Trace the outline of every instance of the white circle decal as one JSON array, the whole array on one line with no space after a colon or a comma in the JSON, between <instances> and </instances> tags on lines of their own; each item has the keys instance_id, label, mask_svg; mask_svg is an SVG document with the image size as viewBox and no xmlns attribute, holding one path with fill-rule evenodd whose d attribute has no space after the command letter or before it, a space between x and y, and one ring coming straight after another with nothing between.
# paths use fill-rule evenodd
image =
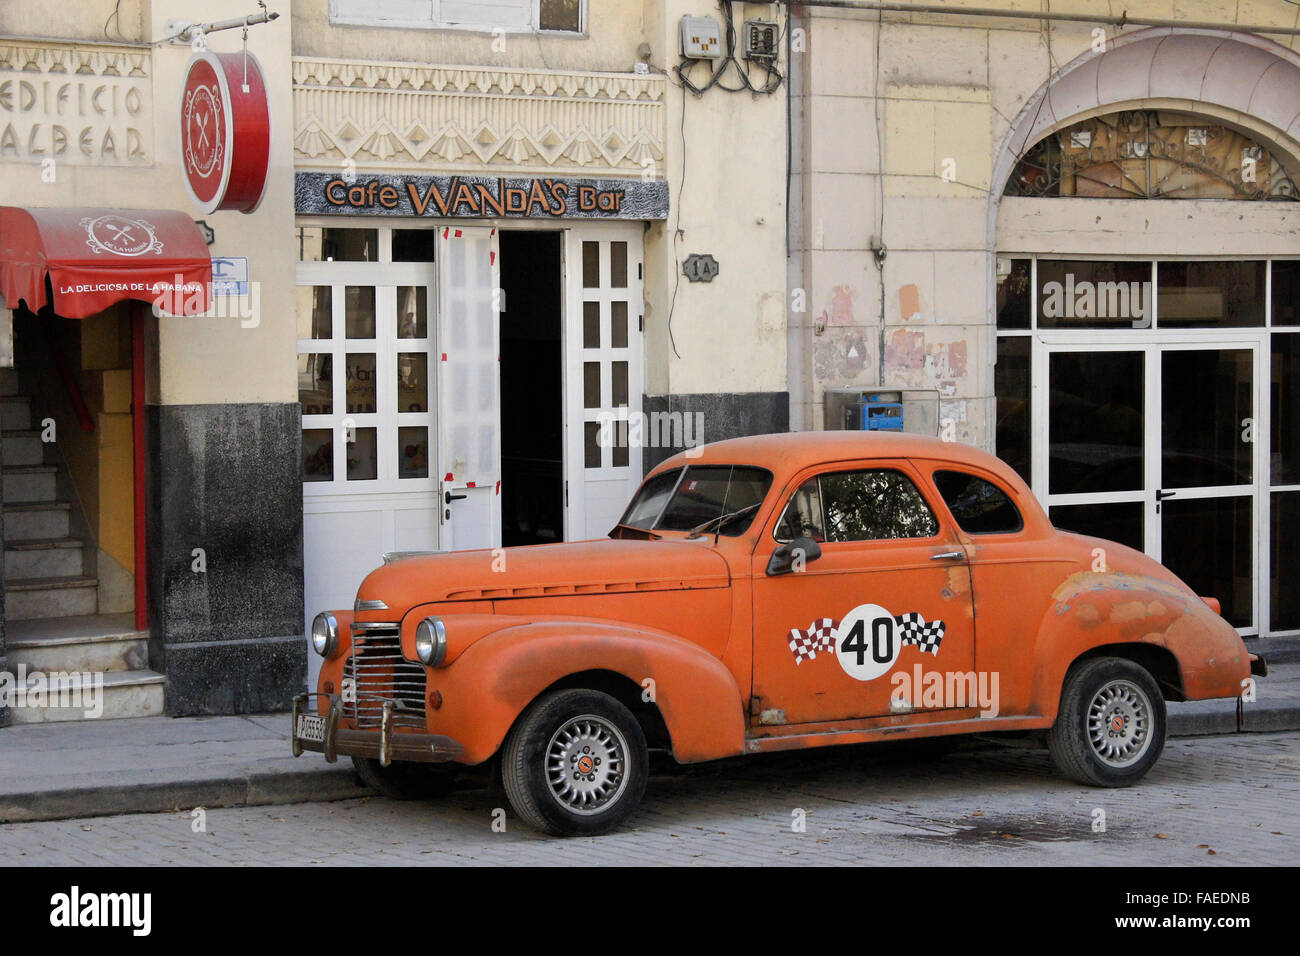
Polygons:
<instances>
[{"instance_id":1,"label":"white circle decal","mask_svg":"<svg viewBox=\"0 0 1300 956\"><path fill-rule=\"evenodd\" d=\"M893 667L901 649L901 636L898 632L894 615L878 605L867 604L856 607L841 620L835 632L835 646L837 659L847 675L859 681L869 681L884 675Z\"/></svg>"}]
</instances>

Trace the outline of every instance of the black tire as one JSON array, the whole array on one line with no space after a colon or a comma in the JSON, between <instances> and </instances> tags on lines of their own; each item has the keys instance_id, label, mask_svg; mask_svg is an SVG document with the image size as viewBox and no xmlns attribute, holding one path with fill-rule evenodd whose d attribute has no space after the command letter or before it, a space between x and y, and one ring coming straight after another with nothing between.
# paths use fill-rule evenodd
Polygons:
<instances>
[{"instance_id":1,"label":"black tire","mask_svg":"<svg viewBox=\"0 0 1300 956\"><path fill-rule=\"evenodd\" d=\"M502 752L502 779L508 800L515 811L529 826L554 835L595 835L616 829L635 811L643 795L648 777L648 752L644 735L635 717L621 702L604 693L583 689L569 689L548 694L532 704L508 734Z\"/></svg>"},{"instance_id":2,"label":"black tire","mask_svg":"<svg viewBox=\"0 0 1300 956\"><path fill-rule=\"evenodd\" d=\"M394 800L407 800L430 799L446 795L451 790L452 774L444 768L418 763L401 761L390 763L388 767L382 767L378 760L353 756L352 760L355 771L365 785Z\"/></svg>"},{"instance_id":3,"label":"black tire","mask_svg":"<svg viewBox=\"0 0 1300 956\"><path fill-rule=\"evenodd\" d=\"M1126 659L1109 657L1090 660L1072 668L1065 679L1058 716L1047 735L1048 750L1059 769L1071 779L1088 785L1113 788L1130 786L1143 778L1159 758L1164 746L1167 726L1165 701L1155 680L1143 667Z\"/></svg>"}]
</instances>

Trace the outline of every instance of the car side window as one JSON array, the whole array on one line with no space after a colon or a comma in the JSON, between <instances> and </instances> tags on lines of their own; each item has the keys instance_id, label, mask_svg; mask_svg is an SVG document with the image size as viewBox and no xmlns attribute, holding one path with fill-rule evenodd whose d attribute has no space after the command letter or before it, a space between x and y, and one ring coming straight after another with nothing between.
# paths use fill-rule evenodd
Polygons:
<instances>
[{"instance_id":1,"label":"car side window","mask_svg":"<svg viewBox=\"0 0 1300 956\"><path fill-rule=\"evenodd\" d=\"M1019 511L1007 495L993 483L974 475L955 471L935 471L934 476L935 484L959 527L968 534L1016 533L1024 528L1023 519Z\"/></svg>"},{"instance_id":2,"label":"car side window","mask_svg":"<svg viewBox=\"0 0 1300 956\"><path fill-rule=\"evenodd\" d=\"M802 535L817 541L839 542L932 537L938 533L938 520L913 482L905 475L893 469L872 469L821 475L804 483L791 499L775 531L778 541L787 541Z\"/></svg>"},{"instance_id":3,"label":"car side window","mask_svg":"<svg viewBox=\"0 0 1300 956\"><path fill-rule=\"evenodd\" d=\"M826 541L825 535L818 479L812 478L805 482L792 496L775 530L775 538L781 542L788 542L798 537L806 537L819 542Z\"/></svg>"}]
</instances>

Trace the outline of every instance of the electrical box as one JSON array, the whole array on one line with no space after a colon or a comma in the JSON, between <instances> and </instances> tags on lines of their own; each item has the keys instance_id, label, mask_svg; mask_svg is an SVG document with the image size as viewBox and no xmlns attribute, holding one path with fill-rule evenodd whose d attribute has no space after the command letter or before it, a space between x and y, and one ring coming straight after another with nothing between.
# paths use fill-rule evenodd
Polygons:
<instances>
[{"instance_id":1,"label":"electrical box","mask_svg":"<svg viewBox=\"0 0 1300 956\"><path fill-rule=\"evenodd\" d=\"M933 436L938 436L938 392L930 390L831 389L825 392L824 413L824 426L826 430L853 430L891 432L903 432Z\"/></svg>"},{"instance_id":2,"label":"electrical box","mask_svg":"<svg viewBox=\"0 0 1300 956\"><path fill-rule=\"evenodd\" d=\"M746 20L743 25L743 57L750 60L763 61L774 61L778 56L778 46L780 34L779 26L776 22L757 20Z\"/></svg>"},{"instance_id":3,"label":"electrical box","mask_svg":"<svg viewBox=\"0 0 1300 956\"><path fill-rule=\"evenodd\" d=\"M723 47L720 27L717 19L711 16L688 16L681 18L681 56L690 59L717 59L723 57Z\"/></svg>"}]
</instances>

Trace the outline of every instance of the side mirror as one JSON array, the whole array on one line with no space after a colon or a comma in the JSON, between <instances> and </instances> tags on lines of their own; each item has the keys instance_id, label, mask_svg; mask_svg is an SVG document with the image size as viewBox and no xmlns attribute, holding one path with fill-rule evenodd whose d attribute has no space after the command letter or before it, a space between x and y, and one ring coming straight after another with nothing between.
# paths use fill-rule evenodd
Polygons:
<instances>
[{"instance_id":1,"label":"side mirror","mask_svg":"<svg viewBox=\"0 0 1300 956\"><path fill-rule=\"evenodd\" d=\"M777 547L770 558L766 573L770 576L786 574L795 570L796 566L801 566L820 557L822 552L819 544L810 538L800 537Z\"/></svg>"}]
</instances>

